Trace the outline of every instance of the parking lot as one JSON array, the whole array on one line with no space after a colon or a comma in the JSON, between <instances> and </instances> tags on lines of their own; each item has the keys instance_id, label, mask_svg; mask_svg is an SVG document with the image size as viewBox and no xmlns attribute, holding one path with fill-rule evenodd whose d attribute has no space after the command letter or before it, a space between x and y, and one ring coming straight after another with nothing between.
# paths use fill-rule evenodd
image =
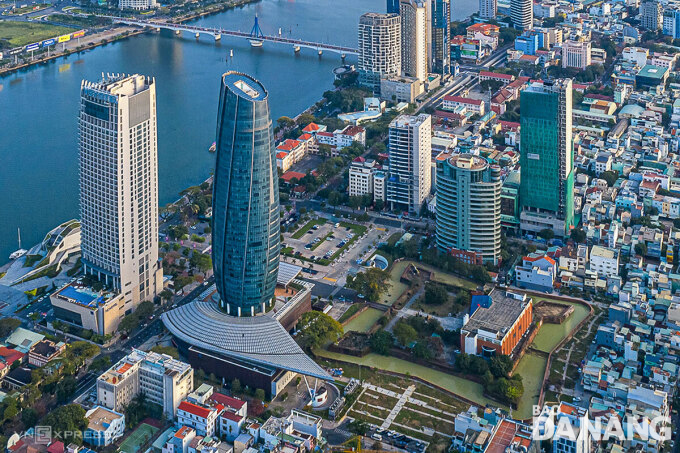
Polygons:
<instances>
[{"instance_id":1,"label":"parking lot","mask_svg":"<svg viewBox=\"0 0 680 453\"><path fill-rule=\"evenodd\" d=\"M312 219L295 231L284 233L284 253L300 260L323 265L328 265L338 257L367 230L365 226L342 222L333 223L324 219Z\"/></svg>"}]
</instances>

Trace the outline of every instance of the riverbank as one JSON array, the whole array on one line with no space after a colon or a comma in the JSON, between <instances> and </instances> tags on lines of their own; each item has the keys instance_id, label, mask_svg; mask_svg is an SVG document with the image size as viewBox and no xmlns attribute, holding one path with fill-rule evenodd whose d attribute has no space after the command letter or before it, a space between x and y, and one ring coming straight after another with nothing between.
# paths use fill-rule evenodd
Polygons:
<instances>
[{"instance_id":1,"label":"riverbank","mask_svg":"<svg viewBox=\"0 0 680 453\"><path fill-rule=\"evenodd\" d=\"M1 77L41 64L74 54L78 54L91 49L147 32L147 30L135 28L128 26L121 25L88 35L80 39L79 44L72 43L72 41L65 45L64 50L60 52L56 52L51 55L45 55L24 63L18 65L5 68L0 68L0 77ZM261 0L236 0L225 4L215 4L211 5L202 11L190 13L180 17L167 20L168 23L184 23L204 17L216 14L235 8L260 1Z\"/></svg>"}]
</instances>

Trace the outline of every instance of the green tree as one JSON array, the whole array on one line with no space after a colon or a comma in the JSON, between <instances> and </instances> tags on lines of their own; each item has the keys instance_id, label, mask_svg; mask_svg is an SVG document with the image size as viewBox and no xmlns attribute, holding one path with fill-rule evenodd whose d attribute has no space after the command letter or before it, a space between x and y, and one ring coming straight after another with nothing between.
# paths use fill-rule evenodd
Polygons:
<instances>
[{"instance_id":1,"label":"green tree","mask_svg":"<svg viewBox=\"0 0 680 453\"><path fill-rule=\"evenodd\" d=\"M554 238L554 231L550 228L546 228L539 231L538 235L542 238L546 240L549 240Z\"/></svg>"},{"instance_id":2,"label":"green tree","mask_svg":"<svg viewBox=\"0 0 680 453\"><path fill-rule=\"evenodd\" d=\"M353 211L354 211L359 208L362 204L362 197L360 196L350 196L349 199L349 204Z\"/></svg>"},{"instance_id":3,"label":"green tree","mask_svg":"<svg viewBox=\"0 0 680 453\"><path fill-rule=\"evenodd\" d=\"M8 317L0 319L0 338L4 339L8 336L17 328L21 325L21 321L19 319Z\"/></svg>"},{"instance_id":4,"label":"green tree","mask_svg":"<svg viewBox=\"0 0 680 453\"><path fill-rule=\"evenodd\" d=\"M570 235L571 238L574 242L579 243L584 243L587 237L586 233L583 229L579 227L580 228L575 228L571 230Z\"/></svg>"},{"instance_id":5,"label":"green tree","mask_svg":"<svg viewBox=\"0 0 680 453\"><path fill-rule=\"evenodd\" d=\"M441 305L448 301L449 297L447 290L444 286L436 283L428 282L425 288L425 303L431 305Z\"/></svg>"},{"instance_id":6,"label":"green tree","mask_svg":"<svg viewBox=\"0 0 680 453\"><path fill-rule=\"evenodd\" d=\"M311 311L303 314L298 322L299 332L297 339L302 347L309 349L319 348L329 342L335 342L343 333L343 328L340 323L324 313L316 311Z\"/></svg>"},{"instance_id":7,"label":"green tree","mask_svg":"<svg viewBox=\"0 0 680 453\"><path fill-rule=\"evenodd\" d=\"M640 242L635 245L634 249L637 254L644 257L647 253L647 247L646 243L642 242Z\"/></svg>"},{"instance_id":8,"label":"green tree","mask_svg":"<svg viewBox=\"0 0 680 453\"><path fill-rule=\"evenodd\" d=\"M109 356L100 355L93 360L88 369L93 372L102 371L109 368L111 364L111 360Z\"/></svg>"},{"instance_id":9,"label":"green tree","mask_svg":"<svg viewBox=\"0 0 680 453\"><path fill-rule=\"evenodd\" d=\"M414 357L426 360L429 360L433 358L434 354L428 345L428 343L423 341L417 341L412 350L412 353Z\"/></svg>"},{"instance_id":10,"label":"green tree","mask_svg":"<svg viewBox=\"0 0 680 453\"><path fill-rule=\"evenodd\" d=\"M254 395L255 399L262 401L264 401L266 397L265 392L263 389L259 388L257 390L256 388Z\"/></svg>"},{"instance_id":11,"label":"green tree","mask_svg":"<svg viewBox=\"0 0 680 453\"><path fill-rule=\"evenodd\" d=\"M599 179L602 179L606 181L609 187L612 187L616 182L618 178L618 172L614 171L605 171L600 174Z\"/></svg>"},{"instance_id":12,"label":"green tree","mask_svg":"<svg viewBox=\"0 0 680 453\"><path fill-rule=\"evenodd\" d=\"M376 353L384 355L389 355L390 348L394 345L394 339L393 335L389 332L381 329L371 336L370 343L371 350Z\"/></svg>"},{"instance_id":13,"label":"green tree","mask_svg":"<svg viewBox=\"0 0 680 453\"><path fill-rule=\"evenodd\" d=\"M231 383L231 386L230 386L232 393L239 394L242 392L242 387L240 382L239 379L235 378Z\"/></svg>"},{"instance_id":14,"label":"green tree","mask_svg":"<svg viewBox=\"0 0 680 453\"><path fill-rule=\"evenodd\" d=\"M489 361L489 369L494 377L505 377L509 374L512 369L513 363L509 356L505 355L497 355L499 356L492 357Z\"/></svg>"},{"instance_id":15,"label":"green tree","mask_svg":"<svg viewBox=\"0 0 680 453\"><path fill-rule=\"evenodd\" d=\"M212 268L212 261L210 255L205 254L195 251L194 252L190 260L192 267L196 268L201 272L205 273Z\"/></svg>"},{"instance_id":16,"label":"green tree","mask_svg":"<svg viewBox=\"0 0 680 453\"><path fill-rule=\"evenodd\" d=\"M73 443L80 445L82 442L82 438L79 434L87 428L88 422L85 416L86 410L77 404L70 404L58 407L46 415L40 422L40 426L50 426L53 433L61 434L58 438L66 444Z\"/></svg>"},{"instance_id":17,"label":"green tree","mask_svg":"<svg viewBox=\"0 0 680 453\"><path fill-rule=\"evenodd\" d=\"M21 415L21 419L26 428L30 428L35 426L38 420L38 414L34 408L29 407L23 410Z\"/></svg>"},{"instance_id":18,"label":"green tree","mask_svg":"<svg viewBox=\"0 0 680 453\"><path fill-rule=\"evenodd\" d=\"M277 119L277 126L280 128L287 128L291 127L295 125L295 121L289 117L285 116L281 116L281 117Z\"/></svg>"},{"instance_id":19,"label":"green tree","mask_svg":"<svg viewBox=\"0 0 680 453\"><path fill-rule=\"evenodd\" d=\"M69 375L65 376L57 382L56 389L56 395L58 403L64 403L70 400L77 388L77 382L74 376Z\"/></svg>"},{"instance_id":20,"label":"green tree","mask_svg":"<svg viewBox=\"0 0 680 453\"><path fill-rule=\"evenodd\" d=\"M418 338L418 334L416 330L410 325L406 322L400 319L395 325L393 329L394 335L402 346L407 346Z\"/></svg>"},{"instance_id":21,"label":"green tree","mask_svg":"<svg viewBox=\"0 0 680 453\"><path fill-rule=\"evenodd\" d=\"M370 268L364 272L358 273L354 276L348 276L346 286L357 291L365 296L367 300L374 302L378 301L382 295L392 284L389 282L390 276L389 272L376 268Z\"/></svg>"}]
</instances>

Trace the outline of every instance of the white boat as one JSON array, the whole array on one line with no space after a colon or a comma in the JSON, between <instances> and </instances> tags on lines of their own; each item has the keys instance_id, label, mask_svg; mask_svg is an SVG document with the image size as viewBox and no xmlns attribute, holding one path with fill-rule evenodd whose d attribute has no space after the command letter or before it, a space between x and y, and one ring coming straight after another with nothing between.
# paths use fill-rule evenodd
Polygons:
<instances>
[{"instance_id":1,"label":"white boat","mask_svg":"<svg viewBox=\"0 0 680 453\"><path fill-rule=\"evenodd\" d=\"M252 47L262 47L263 43L264 42L260 39L249 39L249 41Z\"/></svg>"},{"instance_id":2,"label":"white boat","mask_svg":"<svg viewBox=\"0 0 680 453\"><path fill-rule=\"evenodd\" d=\"M9 255L10 260L15 260L23 256L27 253L27 250L23 249L20 249Z\"/></svg>"},{"instance_id":3,"label":"white boat","mask_svg":"<svg viewBox=\"0 0 680 453\"><path fill-rule=\"evenodd\" d=\"M234 54L234 52L232 48L230 51L230 57L233 58Z\"/></svg>"}]
</instances>

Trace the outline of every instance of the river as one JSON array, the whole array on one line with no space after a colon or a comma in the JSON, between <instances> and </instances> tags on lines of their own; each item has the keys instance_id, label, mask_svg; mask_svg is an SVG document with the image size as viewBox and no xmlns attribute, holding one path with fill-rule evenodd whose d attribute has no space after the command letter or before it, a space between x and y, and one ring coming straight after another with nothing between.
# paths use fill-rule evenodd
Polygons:
<instances>
[{"instance_id":1,"label":"river","mask_svg":"<svg viewBox=\"0 0 680 453\"><path fill-rule=\"evenodd\" d=\"M272 117L295 116L319 99L325 90L332 88L332 70L341 64L338 54L326 53L320 59L313 50L304 50L296 56L289 46L265 43L263 49L251 49L246 40L225 37L218 43L204 35L198 40L187 34L177 37L168 32L137 36L0 78L0 265L17 246L16 231L21 228L23 248L27 248L40 241L49 230L64 221L78 216L77 115L81 79L98 80L102 72L147 74L156 77L157 96L159 171L159 196L161 205L175 199L180 190L206 179L213 165L213 157L207 150L214 139L220 75L228 70L244 71L261 80L269 92ZM250 31L256 13L265 34L281 33L297 38L355 47L358 16L367 11L385 11L385 0L265 0L194 21L198 25ZM454 1L452 15L454 20L467 16L478 8L475 0ZM357 57L349 57L346 62L355 63ZM234 59L227 58L232 48Z\"/></svg>"}]
</instances>

